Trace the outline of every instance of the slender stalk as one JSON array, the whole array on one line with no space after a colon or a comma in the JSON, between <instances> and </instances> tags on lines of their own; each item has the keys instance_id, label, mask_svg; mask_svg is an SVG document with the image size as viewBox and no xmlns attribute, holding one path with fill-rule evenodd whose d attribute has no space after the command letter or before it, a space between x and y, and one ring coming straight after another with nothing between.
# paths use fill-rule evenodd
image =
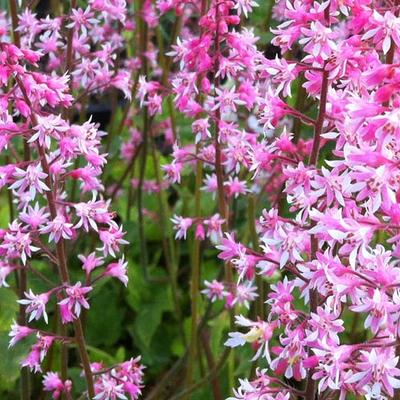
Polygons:
<instances>
[{"instance_id":1,"label":"slender stalk","mask_svg":"<svg viewBox=\"0 0 400 400\"><path fill-rule=\"evenodd\" d=\"M317 165L319 153L320 148L321 136L326 115L327 96L329 87L329 71L326 69L327 63L325 60L322 76L321 92L320 96L318 117L315 124L313 144L311 154L309 160L310 165ZM313 369L310 369L308 373L306 385L305 396L305 400L314 400L316 391L316 381L312 379ZM310 292L310 311L315 313L319 302L317 290L313 289ZM318 240L315 235L311 235L311 249L310 260L315 259L318 248ZM329 6L324 11L325 20L329 26L330 16L330 7Z\"/></svg>"},{"instance_id":2,"label":"slender stalk","mask_svg":"<svg viewBox=\"0 0 400 400\"><path fill-rule=\"evenodd\" d=\"M252 243L253 250L257 252L260 250L258 238L255 225L256 221L255 212L255 198L252 194L248 199L248 218L250 235ZM256 281L258 289L258 296L255 309L256 309L256 316L264 320L265 294L264 286L264 282L262 276L258 274L256 278Z\"/></svg>"},{"instance_id":3,"label":"slender stalk","mask_svg":"<svg viewBox=\"0 0 400 400\"><path fill-rule=\"evenodd\" d=\"M73 43L74 31L74 27L68 28L67 39L66 57L65 64L65 72L69 74L70 75L69 84L70 91L72 92L72 75L71 75L73 68ZM67 119L69 120L71 116L71 110L67 108L63 110L63 118ZM72 9L76 8L77 4L77 0L71 0L71 9Z\"/></svg>"},{"instance_id":4,"label":"slender stalk","mask_svg":"<svg viewBox=\"0 0 400 400\"><path fill-rule=\"evenodd\" d=\"M110 199L113 200L118 192L122 187L124 182L129 175L130 171L132 171L133 168L136 160L139 154L141 149L141 145L139 145L136 150L120 178L114 188L110 196Z\"/></svg>"},{"instance_id":5,"label":"slender stalk","mask_svg":"<svg viewBox=\"0 0 400 400\"><path fill-rule=\"evenodd\" d=\"M391 46L386 56L386 61L385 59L386 64L393 64L396 48L397 47L395 43L392 38L391 45ZM393 399L396 400L400 400L400 389L395 389ZM395 12L396 18L399 14L399 11L397 7L399 4L399 0L394 1L396 8ZM400 355L400 347L396 347L396 356L399 357ZM384 106L388 107L389 105L389 99L388 101L384 103ZM399 366L400 364L399 362L397 366Z\"/></svg>"},{"instance_id":6,"label":"slender stalk","mask_svg":"<svg viewBox=\"0 0 400 400\"><path fill-rule=\"evenodd\" d=\"M209 336L207 332L203 332L201 336L201 341L203 346L207 361L209 369L213 369L215 365L215 361L210 347L209 340ZM211 380L211 384L213 392L214 398L214 400L222 400L223 398L220 383L216 377L212 377Z\"/></svg>"},{"instance_id":7,"label":"slender stalk","mask_svg":"<svg viewBox=\"0 0 400 400\"><path fill-rule=\"evenodd\" d=\"M29 368L25 367L21 369L21 397L20 395L21 400L28 400L31 398L30 391L30 375ZM25 268L22 268L20 272L19 279L19 297L22 298L24 297L24 292L27 291L27 276ZM25 307L26 306L20 305L19 310L18 323L21 325L26 325L27 321Z\"/></svg>"},{"instance_id":8,"label":"slender stalk","mask_svg":"<svg viewBox=\"0 0 400 400\"><path fill-rule=\"evenodd\" d=\"M131 210L133 203L133 189L131 184L129 184L128 189L128 197L126 211L126 222L130 222L131 218ZM129 180L130 182L133 178L135 173L135 165L133 165L129 176Z\"/></svg>"},{"instance_id":9,"label":"slender stalk","mask_svg":"<svg viewBox=\"0 0 400 400\"><path fill-rule=\"evenodd\" d=\"M18 8L16 0L9 0L9 7L11 16L13 32L13 41L16 46L20 48L20 37L18 29ZM21 400L29 400L31 396L30 393L30 373L28 367L21 368ZM20 272L16 274L16 281L20 299L24 297L24 292L27 291L27 274L25 268L21 268ZM25 326L27 321L26 314L26 307L20 304L19 309L18 323ZM30 152L29 145L24 139L24 161L28 161L30 158ZM9 190L8 195L10 211L10 217L12 221L14 218L12 194Z\"/></svg>"},{"instance_id":10,"label":"slender stalk","mask_svg":"<svg viewBox=\"0 0 400 400\"><path fill-rule=\"evenodd\" d=\"M79 351L87 383L88 392L91 399L95 395L92 375L89 358L87 351L82 326L81 321L78 317L73 323ZM45 183L51 189L46 192L46 196L51 218L53 221L57 216L56 204L54 196L56 192L57 188L54 188L50 176L50 171L44 148L37 142L37 147L43 172L46 173ZM61 239L57 242L56 249L60 279L62 283L68 285L70 281L66 258L64 243L64 239ZM17 82L23 95L25 101L31 109L31 121L34 126L38 125L38 122L25 88L20 79L16 77Z\"/></svg>"},{"instance_id":11,"label":"slender stalk","mask_svg":"<svg viewBox=\"0 0 400 400\"><path fill-rule=\"evenodd\" d=\"M187 348L182 356L175 363L161 380L152 390L146 398L146 400L153 400L162 398L160 394L167 384L171 381L173 376L179 373L188 357L189 352L189 348ZM211 314L212 307L212 303L209 302L205 312L197 326L197 335L200 336L202 331L205 329L209 320L216 316Z\"/></svg>"},{"instance_id":12,"label":"slender stalk","mask_svg":"<svg viewBox=\"0 0 400 400\"><path fill-rule=\"evenodd\" d=\"M306 92L303 86L303 84L305 80L303 75L301 75L298 79L298 85L296 98L295 109L300 112L303 113L305 102L306 96ZM300 138L301 134L302 121L298 118L294 118L293 125L293 143L297 143Z\"/></svg>"},{"instance_id":13,"label":"slender stalk","mask_svg":"<svg viewBox=\"0 0 400 400\"><path fill-rule=\"evenodd\" d=\"M189 356L186 374L186 384L189 388L193 381L194 362L196 357L196 348L198 339L197 335L198 317L199 288L200 284L200 253L201 241L194 237L192 251L191 299L191 336ZM196 164L195 202L195 215L199 217L201 214L201 191L203 168L203 163L199 159ZM196 146L196 154L197 154L200 146Z\"/></svg>"},{"instance_id":14,"label":"slender stalk","mask_svg":"<svg viewBox=\"0 0 400 400\"><path fill-rule=\"evenodd\" d=\"M224 182L224 172L222 164L222 157L220 143L220 130L219 123L221 120L221 115L219 107L216 111L215 134L214 140L215 152L215 169L217 180L217 186L218 206L220 215L225 221L222 227L223 231L227 231L229 222L228 220L229 216L227 203L225 195ZM220 45L219 22L220 17L219 14L219 4L216 2L215 9L216 31L214 44L215 50L215 62L214 69L216 73L219 69ZM225 269L226 278L228 283L232 282L232 273L227 263ZM219 76L214 78L214 85L216 89L220 86L220 81Z\"/></svg>"},{"instance_id":15,"label":"slender stalk","mask_svg":"<svg viewBox=\"0 0 400 400\"><path fill-rule=\"evenodd\" d=\"M147 275L148 257L144 228L143 201L143 191L148 149L148 138L151 127L151 123L149 118L147 106L143 107L142 120L143 125L142 128L142 144L140 165L139 172L139 180L137 194L138 220L139 226L139 232L141 255L141 267ZM142 68L142 72L144 76L147 76L148 70L148 63L145 54L147 50L147 44L148 28L146 23L143 18L140 18L139 33ZM143 1L141 10L143 9L145 1Z\"/></svg>"},{"instance_id":16,"label":"slender stalk","mask_svg":"<svg viewBox=\"0 0 400 400\"><path fill-rule=\"evenodd\" d=\"M17 4L16 0L9 0L9 6L12 23L13 37L14 44L18 47L20 47L20 37L18 29L17 31L18 25L18 19Z\"/></svg>"},{"instance_id":17,"label":"slender stalk","mask_svg":"<svg viewBox=\"0 0 400 400\"><path fill-rule=\"evenodd\" d=\"M167 213L169 209L168 203L165 197L165 192L162 187L162 176L160 163L157 154L155 143L153 138L151 138L152 150L152 155L157 185L161 188L158 193L159 208L160 226L163 233L163 248L172 291L175 315L178 322L183 345L186 341L182 323L182 313L179 301L179 288L177 283L178 267L175 255L174 241L168 229L169 220L169 216Z\"/></svg>"},{"instance_id":18,"label":"slender stalk","mask_svg":"<svg viewBox=\"0 0 400 400\"><path fill-rule=\"evenodd\" d=\"M215 171L217 179L217 192L219 213L224 220L225 221L222 226L222 229L225 233L229 228L229 215L228 206L225 194L224 183L224 172L222 162L222 156L220 144L220 129L219 124L221 120L221 113L219 107L215 113L215 136L214 140L215 152ZM219 28L220 14L219 3L216 1L215 8L216 32L214 41L215 55L214 72L216 73L219 69L219 59L221 54L220 45L220 35ZM233 353L228 353L224 362L228 359L228 379L233 385L234 362ZM225 280L230 287L233 287L233 279L231 266L228 262L224 264ZM230 311L230 325L232 329L234 326L234 311L233 307ZM215 75L214 82L214 90L220 86L220 77ZM217 377L215 374L215 380ZM216 374L219 372L215 371Z\"/></svg>"},{"instance_id":19,"label":"slender stalk","mask_svg":"<svg viewBox=\"0 0 400 400\"><path fill-rule=\"evenodd\" d=\"M166 61L165 54L164 45L160 29L158 25L155 29L156 31L156 36L159 49L159 54L160 64L163 71L162 75L161 82L164 87L168 87L168 76L170 72L171 64ZM177 136L175 116L173 101L172 96L168 95L166 100L167 102L167 107L169 115L174 140L176 140ZM171 42L172 45L175 42Z\"/></svg>"},{"instance_id":20,"label":"slender stalk","mask_svg":"<svg viewBox=\"0 0 400 400\"><path fill-rule=\"evenodd\" d=\"M68 29L67 40L67 45L66 56L65 71L71 74L72 70L73 62L73 42L74 28L72 27ZM76 8L77 2L77 0L71 0L71 9L72 9ZM69 84L72 85L72 80L70 80Z\"/></svg>"},{"instance_id":21,"label":"slender stalk","mask_svg":"<svg viewBox=\"0 0 400 400\"><path fill-rule=\"evenodd\" d=\"M178 400L186 397L192 393L199 388L203 387L212 379L216 379L222 371L226 361L231 353L231 348L227 348L221 356L217 363L215 365L203 378L199 380L191 386L178 393L170 398L169 400Z\"/></svg>"}]
</instances>

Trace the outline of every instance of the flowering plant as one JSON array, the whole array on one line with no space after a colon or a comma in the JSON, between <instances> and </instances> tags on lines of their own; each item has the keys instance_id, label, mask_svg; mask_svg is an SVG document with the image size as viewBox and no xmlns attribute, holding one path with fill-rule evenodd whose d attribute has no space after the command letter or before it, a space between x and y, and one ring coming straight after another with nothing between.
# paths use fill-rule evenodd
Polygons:
<instances>
[{"instance_id":1,"label":"flowering plant","mask_svg":"<svg viewBox=\"0 0 400 400\"><path fill-rule=\"evenodd\" d=\"M55 4L43 15L39 5L9 2L8 11L1 14L0 47L0 185L2 198L8 205L0 215L0 292L9 311L0 311L0 333L7 332L12 362L22 369L0 385L6 396L16 396L15 382L19 378L21 398L137 399L142 393L149 399L207 398L236 400L275 399L400 399L399 333L400 303L400 207L398 95L400 28L400 5L397 1L349 0L336 1L174 0L95 0ZM140 352L147 368L145 389L142 362Z\"/></svg>"}]
</instances>

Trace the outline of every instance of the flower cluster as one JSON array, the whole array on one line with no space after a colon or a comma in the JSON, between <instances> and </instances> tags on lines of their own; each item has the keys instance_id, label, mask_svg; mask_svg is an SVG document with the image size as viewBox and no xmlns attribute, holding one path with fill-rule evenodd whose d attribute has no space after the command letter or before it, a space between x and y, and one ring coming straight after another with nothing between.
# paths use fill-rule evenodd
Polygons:
<instances>
[{"instance_id":1,"label":"flower cluster","mask_svg":"<svg viewBox=\"0 0 400 400\"><path fill-rule=\"evenodd\" d=\"M18 294L18 315L10 330L10 347L29 341L30 349L22 358L21 388L28 399L30 375L52 399L90 398L96 400L138 399L143 388L143 368L140 357L122 361L126 354L114 356L115 363L95 362L86 341L88 315L104 284L130 288L128 267L136 249L126 250L131 228L137 228L140 256L140 269L147 298L156 284L168 282L167 301L152 300L152 330L165 319L180 325L164 331L182 335L168 350L176 356L189 348L149 396L157 397L170 379L185 369L183 397L191 396L198 357L203 377L203 360L208 362L215 398L221 397L217 376L229 353L247 345L253 353L251 375L241 379L230 400L359 398L378 399L400 398L400 167L400 4L396 1L354 0L278 0L274 3L254 0L149 0L127 3L123 0L89 0L86 4L73 2L65 13L61 4L52 4L52 12L45 16L30 3L26 8L10 0L10 16L0 12L0 188L4 199L8 197L9 221L0 230L0 287ZM189 340L183 323L188 320L179 285L190 275L191 329ZM265 3L271 6L265 19L269 33L261 38L252 18ZM150 341L134 323L125 329L150 353ZM220 360L213 360L216 344L225 329L225 350ZM70 370L80 366L86 386L82 394ZM106 100L110 115L101 122L93 114ZM128 298L141 319L139 294ZM154 363L165 356L151 353L144 359ZM222 265L220 271L212 271L210 258ZM207 340L213 328L218 331L209 347ZM167 308L174 318L160 318ZM230 358L229 372L234 370L235 359ZM210 302L203 308L200 293Z\"/></svg>"},{"instance_id":2,"label":"flower cluster","mask_svg":"<svg viewBox=\"0 0 400 400\"><path fill-rule=\"evenodd\" d=\"M236 303L247 305L258 297L253 291L271 281L266 299L267 307L255 322L241 315L235 321L243 330L230 333L225 345L235 347L251 343L256 350L254 359L265 358L267 368L258 371L255 380L243 380L232 399L288 399L291 394L314 398L316 392L326 397L338 395L342 400L352 395L383 399L392 398L400 385L398 341L400 311L399 226L398 103L398 6L384 5L377 10L375 2L366 1L356 5L351 1L334 2L280 1L274 7L274 14L283 22L272 31L275 36L272 43L280 49L280 56L268 60L256 47L257 38L250 29L238 28L241 14L247 17L256 1L212 1L200 18L200 31L185 32L169 54L180 67L171 79L176 107L194 121L192 127L194 145L174 148L172 163L163 167L172 183L180 183L184 167L199 161L207 172L202 190L214 194L223 221L216 245L227 267L224 281L206 281L203 293L213 301L224 299L228 308ZM230 226L235 217L231 210L235 196L256 196L266 194L271 205L253 225L253 235L250 241L236 239ZM175 217L173 221L179 238L186 238L186 232L194 224L198 225L205 217ZM292 99L294 87L299 97L308 95L313 112ZM237 275L237 285L233 284L232 269ZM362 332L352 330L360 324L365 328Z\"/></svg>"},{"instance_id":3,"label":"flower cluster","mask_svg":"<svg viewBox=\"0 0 400 400\"><path fill-rule=\"evenodd\" d=\"M120 65L117 56L123 45L123 37L117 26L125 26L127 13L125 2L92 1L85 10L76 7L62 17L39 18L28 9L17 16L18 24L13 27L14 44L10 42L5 30L0 39L1 102L0 131L1 142L0 149L8 162L1 167L1 187L8 188L12 219L8 227L0 234L1 286L8 286L6 279L11 272L15 272L22 297L18 302L22 310L10 333L10 347L29 336L36 339L29 353L20 365L34 372L42 372L44 360L51 347L58 343L65 349L72 343L76 345L87 386L84 396L99 399L115 399L106 387L118 379L118 397L136 399L142 391L142 368L138 358L116 365L112 371L94 376L91 366L82 323L82 314L90 309L90 299L99 283L110 277L119 280L126 286L128 282L127 267L124 257L119 255L122 246L128 243L122 226L117 222L109 200L105 200L102 176L108 155L101 144L105 133L91 120L75 123L75 115L81 105L80 98L114 87L129 97L131 89L130 71L138 67L129 59L126 66ZM43 390L51 393L54 400L63 396L72 398L73 382L67 378L68 357L63 349L61 356L62 374L47 372L43 377ZM91 251L81 246L79 255L84 273L72 270L70 251L81 242L83 235L91 235L94 246ZM48 289L36 294L28 285L32 275L40 278ZM54 333L48 325L57 327L57 319L61 320L61 327ZM42 269L45 264L51 275ZM49 317L56 321L49 325Z\"/></svg>"}]
</instances>

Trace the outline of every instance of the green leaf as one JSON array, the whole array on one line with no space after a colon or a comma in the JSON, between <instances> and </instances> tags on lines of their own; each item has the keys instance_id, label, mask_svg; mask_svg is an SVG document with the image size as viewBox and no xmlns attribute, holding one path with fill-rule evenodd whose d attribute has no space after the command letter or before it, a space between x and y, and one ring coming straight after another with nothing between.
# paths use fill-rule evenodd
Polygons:
<instances>
[{"instance_id":1,"label":"green leaf","mask_svg":"<svg viewBox=\"0 0 400 400\"><path fill-rule=\"evenodd\" d=\"M224 330L229 327L229 315L227 311L223 311L217 318L210 322L210 326L212 327L211 334L211 350L215 356L219 354L221 350L222 346L221 342L222 340Z\"/></svg>"},{"instance_id":2,"label":"green leaf","mask_svg":"<svg viewBox=\"0 0 400 400\"><path fill-rule=\"evenodd\" d=\"M121 346L121 347L118 348L117 351L115 355L115 359L117 363L122 363L126 358L126 352L125 348Z\"/></svg>"},{"instance_id":3,"label":"green leaf","mask_svg":"<svg viewBox=\"0 0 400 400\"><path fill-rule=\"evenodd\" d=\"M91 361L92 362L103 362L107 365L111 366L111 365L115 364L115 358L106 352L98 348L88 345L86 346L90 355Z\"/></svg>"},{"instance_id":4,"label":"green leaf","mask_svg":"<svg viewBox=\"0 0 400 400\"><path fill-rule=\"evenodd\" d=\"M142 304L142 307L135 320L134 331L146 348L149 348L153 336L161 322L163 312L172 310L169 289L170 288L164 287L154 293L153 300L147 304Z\"/></svg>"},{"instance_id":5,"label":"green leaf","mask_svg":"<svg viewBox=\"0 0 400 400\"><path fill-rule=\"evenodd\" d=\"M19 377L20 373L20 363L27 355L31 346L35 340L34 336L24 339L15 346L11 348L8 348L9 344L9 339L8 332L0 332L0 352L2 356L0 358L0 387L4 389L7 388L11 388Z\"/></svg>"},{"instance_id":6,"label":"green leaf","mask_svg":"<svg viewBox=\"0 0 400 400\"><path fill-rule=\"evenodd\" d=\"M5 288L0 289L0 331L8 331L10 326L12 322L15 318L19 307L17 301L18 299L15 293L11 289Z\"/></svg>"},{"instance_id":7,"label":"green leaf","mask_svg":"<svg viewBox=\"0 0 400 400\"><path fill-rule=\"evenodd\" d=\"M119 306L118 299L119 298L118 291L108 286L102 287L102 289L100 294L91 300L91 308L88 314L88 321L87 336L89 343L95 346L113 346L118 340L122 331L122 323L124 315L124 310Z\"/></svg>"}]
</instances>

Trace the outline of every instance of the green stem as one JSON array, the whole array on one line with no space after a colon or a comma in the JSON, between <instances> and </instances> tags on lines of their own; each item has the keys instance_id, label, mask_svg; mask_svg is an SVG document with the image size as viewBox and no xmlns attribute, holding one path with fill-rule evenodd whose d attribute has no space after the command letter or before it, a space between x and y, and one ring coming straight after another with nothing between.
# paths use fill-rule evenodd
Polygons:
<instances>
[{"instance_id":1,"label":"green stem","mask_svg":"<svg viewBox=\"0 0 400 400\"><path fill-rule=\"evenodd\" d=\"M209 336L207 332L203 332L201 336L201 341L203 346L207 361L209 369L213 369L215 366L215 361L210 347L209 340ZM211 384L213 392L214 398L214 400L222 400L223 398L220 383L218 379L215 376L211 378Z\"/></svg>"},{"instance_id":2,"label":"green stem","mask_svg":"<svg viewBox=\"0 0 400 400\"><path fill-rule=\"evenodd\" d=\"M141 265L146 277L148 265L148 257L146 241L144 229L143 198L143 188L145 176L148 148L148 139L151 126L151 122L148 113L148 108L143 106L142 120L143 124L142 129L142 141L141 156L139 174L139 180L137 194L138 218L141 255ZM147 24L143 18L139 18L139 34L142 68L142 74L146 77L148 73L148 63L145 54L147 50L148 28ZM145 1L142 1L142 5L141 12L144 6ZM139 7L137 16L139 17ZM140 3L139 1L134 4Z\"/></svg>"},{"instance_id":3,"label":"green stem","mask_svg":"<svg viewBox=\"0 0 400 400\"><path fill-rule=\"evenodd\" d=\"M200 254L201 240L197 240L195 236L193 241L192 256L191 294L191 338L189 354L186 376L186 384L189 388L193 381L194 364L196 356L196 350L198 338L197 339L198 319L198 305L200 293L199 294L200 278ZM196 166L195 200L195 216L201 216L201 190L203 170L203 165L202 161L198 160ZM196 148L196 155L199 150L199 145Z\"/></svg>"},{"instance_id":4,"label":"green stem","mask_svg":"<svg viewBox=\"0 0 400 400\"><path fill-rule=\"evenodd\" d=\"M222 371L228 358L231 353L231 349L227 347L216 364L205 376L205 377L199 380L195 383L189 387L178 393L170 398L169 400L178 400L186 397L192 393L196 390L203 387L212 379L216 379Z\"/></svg>"},{"instance_id":5,"label":"green stem","mask_svg":"<svg viewBox=\"0 0 400 400\"><path fill-rule=\"evenodd\" d=\"M250 195L248 199L248 218L250 235L253 249L257 252L260 250L257 232L256 233L255 199L254 195ZM264 320L265 294L264 285L264 281L261 275L257 274L256 281L258 289L258 296L256 304L256 315L262 320Z\"/></svg>"},{"instance_id":6,"label":"green stem","mask_svg":"<svg viewBox=\"0 0 400 400\"><path fill-rule=\"evenodd\" d=\"M178 264L176 260L175 253L174 241L171 235L170 229L168 229L168 225L170 224L169 207L162 184L161 166L158 158L155 143L153 138L151 138L153 163L155 172L156 182L160 189L157 195L158 196L160 224L161 230L163 234L163 245L165 258L171 286L174 305L175 315L179 325L181 337L184 344L186 343L185 335L183 330L182 319L182 313L179 301L179 288L177 283L178 269Z\"/></svg>"}]
</instances>

